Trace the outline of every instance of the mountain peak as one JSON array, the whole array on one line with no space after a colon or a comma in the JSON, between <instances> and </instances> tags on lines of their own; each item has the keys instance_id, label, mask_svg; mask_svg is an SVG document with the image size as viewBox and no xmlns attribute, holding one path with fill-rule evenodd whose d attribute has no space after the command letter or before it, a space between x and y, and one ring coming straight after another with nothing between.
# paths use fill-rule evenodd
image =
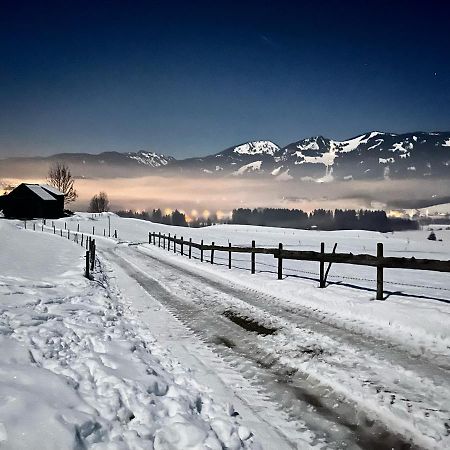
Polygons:
<instances>
[{"instance_id":1,"label":"mountain peak","mask_svg":"<svg viewBox=\"0 0 450 450\"><path fill-rule=\"evenodd\" d=\"M245 143L233 148L233 153L244 155L268 155L273 156L276 152L280 150L280 149L277 145L270 141L264 140L259 141L252 141Z\"/></svg>"}]
</instances>

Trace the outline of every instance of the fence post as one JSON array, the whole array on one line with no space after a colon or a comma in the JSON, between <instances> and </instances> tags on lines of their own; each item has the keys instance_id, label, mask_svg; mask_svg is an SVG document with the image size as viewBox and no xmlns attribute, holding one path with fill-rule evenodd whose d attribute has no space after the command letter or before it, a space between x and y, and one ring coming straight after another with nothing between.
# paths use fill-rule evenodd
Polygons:
<instances>
[{"instance_id":1,"label":"fence post","mask_svg":"<svg viewBox=\"0 0 450 450\"><path fill-rule=\"evenodd\" d=\"M82 234L81 237L81 246L83 246L84 236L84 234Z\"/></svg>"},{"instance_id":2,"label":"fence post","mask_svg":"<svg viewBox=\"0 0 450 450\"><path fill-rule=\"evenodd\" d=\"M91 258L91 271L94 270L95 265L96 247L95 243L95 239L93 239L92 242L92 248L91 253L92 251Z\"/></svg>"},{"instance_id":3,"label":"fence post","mask_svg":"<svg viewBox=\"0 0 450 450\"><path fill-rule=\"evenodd\" d=\"M201 240L200 255L200 259L202 263L203 261L203 240Z\"/></svg>"},{"instance_id":4,"label":"fence post","mask_svg":"<svg viewBox=\"0 0 450 450\"><path fill-rule=\"evenodd\" d=\"M80 225L78 222L77 227L77 232L81 231L80 230Z\"/></svg>"},{"instance_id":5,"label":"fence post","mask_svg":"<svg viewBox=\"0 0 450 450\"><path fill-rule=\"evenodd\" d=\"M63 235L63 231L61 227L60 232L61 238Z\"/></svg>"},{"instance_id":6,"label":"fence post","mask_svg":"<svg viewBox=\"0 0 450 450\"><path fill-rule=\"evenodd\" d=\"M165 251L166 241L166 236L167 235L163 234L163 248Z\"/></svg>"},{"instance_id":7,"label":"fence post","mask_svg":"<svg viewBox=\"0 0 450 450\"><path fill-rule=\"evenodd\" d=\"M190 238L189 241L189 259L191 259L192 255L192 238Z\"/></svg>"},{"instance_id":8,"label":"fence post","mask_svg":"<svg viewBox=\"0 0 450 450\"><path fill-rule=\"evenodd\" d=\"M252 240L252 245L251 262L251 273L254 274L255 274L255 259L256 255L254 251L256 244L255 245L255 240Z\"/></svg>"},{"instance_id":9,"label":"fence post","mask_svg":"<svg viewBox=\"0 0 450 450\"><path fill-rule=\"evenodd\" d=\"M210 260L211 264L214 264L214 247L215 243L213 241L212 244L211 253L210 257L211 261Z\"/></svg>"},{"instance_id":10,"label":"fence post","mask_svg":"<svg viewBox=\"0 0 450 450\"><path fill-rule=\"evenodd\" d=\"M176 235L174 235L174 245L173 252L176 253Z\"/></svg>"},{"instance_id":11,"label":"fence post","mask_svg":"<svg viewBox=\"0 0 450 450\"><path fill-rule=\"evenodd\" d=\"M114 237L116 240L118 238L117 231L115 228Z\"/></svg>"},{"instance_id":12,"label":"fence post","mask_svg":"<svg viewBox=\"0 0 450 450\"><path fill-rule=\"evenodd\" d=\"M90 277L89 273L90 263L90 254L88 249L86 252L86 256L85 273L85 277L89 279Z\"/></svg>"},{"instance_id":13,"label":"fence post","mask_svg":"<svg viewBox=\"0 0 450 450\"><path fill-rule=\"evenodd\" d=\"M182 235L181 240L181 255L184 256L184 240Z\"/></svg>"},{"instance_id":14,"label":"fence post","mask_svg":"<svg viewBox=\"0 0 450 450\"><path fill-rule=\"evenodd\" d=\"M379 300L383 300L383 267L380 263L378 266L377 264L377 290L376 299ZM377 243L377 258L382 260L383 256L383 243Z\"/></svg>"},{"instance_id":15,"label":"fence post","mask_svg":"<svg viewBox=\"0 0 450 450\"><path fill-rule=\"evenodd\" d=\"M42 223L41 230L43 233L44 229L44 223Z\"/></svg>"},{"instance_id":16,"label":"fence post","mask_svg":"<svg viewBox=\"0 0 450 450\"><path fill-rule=\"evenodd\" d=\"M103 236L106 237L106 229L104 228Z\"/></svg>"},{"instance_id":17,"label":"fence post","mask_svg":"<svg viewBox=\"0 0 450 450\"><path fill-rule=\"evenodd\" d=\"M64 229L67 229L67 222L64 222Z\"/></svg>"},{"instance_id":18,"label":"fence post","mask_svg":"<svg viewBox=\"0 0 450 450\"><path fill-rule=\"evenodd\" d=\"M321 243L321 247L320 254L321 252L320 267L320 282L319 287L321 288L325 288L325 276L324 269L325 263L323 257L323 256L325 252L325 243L323 242Z\"/></svg>"},{"instance_id":19,"label":"fence post","mask_svg":"<svg viewBox=\"0 0 450 450\"><path fill-rule=\"evenodd\" d=\"M68 228L67 232L67 236L69 240L70 238L70 231Z\"/></svg>"},{"instance_id":20,"label":"fence post","mask_svg":"<svg viewBox=\"0 0 450 450\"><path fill-rule=\"evenodd\" d=\"M151 232L148 232L148 243L151 244Z\"/></svg>"},{"instance_id":21,"label":"fence post","mask_svg":"<svg viewBox=\"0 0 450 450\"><path fill-rule=\"evenodd\" d=\"M92 230L92 235L96 234L95 233L95 228L93 225Z\"/></svg>"},{"instance_id":22,"label":"fence post","mask_svg":"<svg viewBox=\"0 0 450 450\"><path fill-rule=\"evenodd\" d=\"M282 243L279 243L278 262L278 279L281 280L282 278L283 259L282 257L283 245Z\"/></svg>"},{"instance_id":23,"label":"fence post","mask_svg":"<svg viewBox=\"0 0 450 450\"><path fill-rule=\"evenodd\" d=\"M232 267L232 257L231 244L229 241L228 248L229 246L228 257L228 268L231 269Z\"/></svg>"},{"instance_id":24,"label":"fence post","mask_svg":"<svg viewBox=\"0 0 450 450\"><path fill-rule=\"evenodd\" d=\"M53 223L53 229L55 235L56 233L56 229L54 224Z\"/></svg>"},{"instance_id":25,"label":"fence post","mask_svg":"<svg viewBox=\"0 0 450 450\"><path fill-rule=\"evenodd\" d=\"M171 236L169 232L168 235L168 251L170 251Z\"/></svg>"},{"instance_id":26,"label":"fence post","mask_svg":"<svg viewBox=\"0 0 450 450\"><path fill-rule=\"evenodd\" d=\"M160 247L161 237L161 232L159 232L158 235L158 247Z\"/></svg>"},{"instance_id":27,"label":"fence post","mask_svg":"<svg viewBox=\"0 0 450 450\"><path fill-rule=\"evenodd\" d=\"M33 231L35 231L35 224L33 221Z\"/></svg>"}]
</instances>

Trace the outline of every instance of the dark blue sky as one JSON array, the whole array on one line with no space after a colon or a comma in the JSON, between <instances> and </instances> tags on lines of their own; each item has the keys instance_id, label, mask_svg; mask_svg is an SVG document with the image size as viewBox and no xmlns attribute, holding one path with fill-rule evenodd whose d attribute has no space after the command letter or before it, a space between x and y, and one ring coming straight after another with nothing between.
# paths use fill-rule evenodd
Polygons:
<instances>
[{"instance_id":1,"label":"dark blue sky","mask_svg":"<svg viewBox=\"0 0 450 450\"><path fill-rule=\"evenodd\" d=\"M306 137L319 134L338 139L375 129L392 132L450 130L450 4L445 1L274 1L244 2L224 1L194 2L82 1L32 2L0 0L0 157L18 155L70 152L132 151L147 149L182 157L212 153L247 140L269 139L281 145Z\"/></svg>"}]
</instances>

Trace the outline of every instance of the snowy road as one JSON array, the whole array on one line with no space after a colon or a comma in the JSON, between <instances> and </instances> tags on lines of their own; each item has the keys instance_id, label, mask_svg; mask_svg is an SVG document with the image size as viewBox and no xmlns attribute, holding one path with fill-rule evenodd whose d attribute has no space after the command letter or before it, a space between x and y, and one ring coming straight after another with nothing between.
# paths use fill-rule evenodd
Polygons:
<instances>
[{"instance_id":1,"label":"snowy road","mask_svg":"<svg viewBox=\"0 0 450 450\"><path fill-rule=\"evenodd\" d=\"M281 302L278 298L233 283L189 265L186 260L158 249L124 245L114 246L100 242L104 257L118 279L117 289L127 283L127 292L123 294L135 308L138 301L142 319L152 321L152 328L163 320L155 336L176 347L181 338L185 342L176 357L191 358L191 365L197 366L199 374L208 372L203 381L213 383L229 384L223 395L234 395L249 416L259 417L260 424L252 423L253 429L265 434L259 441L266 442L266 448L303 448L309 443L334 448L402 448L406 444L422 448L443 448L448 446L450 390L448 359L438 351L422 352L415 346L367 336L318 312ZM130 278L139 285L140 291L130 291Z\"/></svg>"}]
</instances>

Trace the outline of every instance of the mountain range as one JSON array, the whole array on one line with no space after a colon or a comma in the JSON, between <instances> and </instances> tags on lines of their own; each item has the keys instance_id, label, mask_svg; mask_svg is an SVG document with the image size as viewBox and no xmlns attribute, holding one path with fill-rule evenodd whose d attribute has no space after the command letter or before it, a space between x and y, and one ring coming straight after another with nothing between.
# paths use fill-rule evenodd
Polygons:
<instances>
[{"instance_id":1,"label":"mountain range","mask_svg":"<svg viewBox=\"0 0 450 450\"><path fill-rule=\"evenodd\" d=\"M41 177L46 175L49 165L56 161L67 162L75 176L81 178L104 177L129 177L149 175L177 175L215 177L265 177L280 181L293 180L328 182L335 180L359 180L437 178L450 179L450 132L419 132L400 134L373 131L342 141L334 140L320 136L307 138L281 147L270 141L265 140L249 142L234 146L212 155L178 160L170 156L144 151L122 153L118 152L106 152L96 155L84 153L74 153L58 154L48 157L9 158L0 160L0 177Z\"/></svg>"}]
</instances>

